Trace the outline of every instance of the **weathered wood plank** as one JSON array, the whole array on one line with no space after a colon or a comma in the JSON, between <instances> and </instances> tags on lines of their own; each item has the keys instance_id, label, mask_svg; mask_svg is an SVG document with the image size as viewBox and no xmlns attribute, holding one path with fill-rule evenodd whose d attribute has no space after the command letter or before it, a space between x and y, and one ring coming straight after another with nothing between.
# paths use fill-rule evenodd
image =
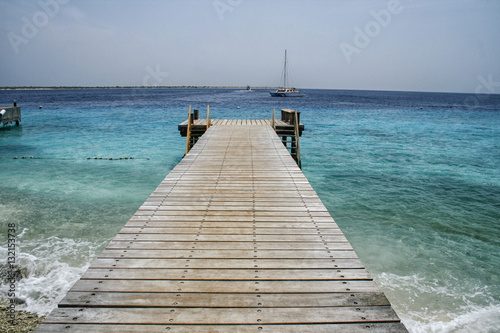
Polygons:
<instances>
[{"instance_id":1,"label":"weathered wood plank","mask_svg":"<svg viewBox=\"0 0 500 333\"><path fill-rule=\"evenodd\" d=\"M326 217L330 216L328 211L320 212L314 211L310 212L306 211L298 211L294 212L282 211L261 211L239 210L216 211L210 210L206 211L202 210L198 211L184 211L180 210L166 211L160 211L156 210L148 211L144 210L142 211L137 211L135 215L137 216L154 214L155 215L162 216L160 215L169 216L177 215L184 216L198 216L202 215L211 216L229 216L227 217L236 216L254 216L289 217Z\"/></svg>"},{"instance_id":2,"label":"weathered wood plank","mask_svg":"<svg viewBox=\"0 0 500 333\"><path fill-rule=\"evenodd\" d=\"M347 242L288 242L283 242L279 243L273 242L222 242L218 241L208 242L192 241L194 242L184 241L130 241L127 240L123 241L111 241L105 249L172 249L196 249L201 250L218 249L235 250L242 249L251 250L255 249L266 250L321 250L325 249L330 250L352 250L352 246Z\"/></svg>"},{"instance_id":3,"label":"weathered wood plank","mask_svg":"<svg viewBox=\"0 0 500 333\"><path fill-rule=\"evenodd\" d=\"M141 206L137 211L153 211L157 212L166 211L170 212L177 211L194 211L192 212L204 211L221 213L227 211L254 211L255 213L260 212L285 212L289 215L293 215L297 212L301 212L305 213L312 212L319 212L328 213L327 209L321 206L300 206L284 207L262 206L249 204L245 205L233 205L229 206L221 205L214 205L208 203L204 205L180 205L158 206Z\"/></svg>"},{"instance_id":4,"label":"weathered wood plank","mask_svg":"<svg viewBox=\"0 0 500 333\"><path fill-rule=\"evenodd\" d=\"M370 306L387 306L391 304L381 292L351 293L286 293L282 294L276 293L267 294L215 293L204 294L198 293L194 294L186 293L124 293L116 292L112 293L96 292L76 292L70 291L60 303L60 307L74 307L85 306L90 307L111 306L120 307L124 306L137 307L207 307L211 308L224 307L230 305L234 308L243 307L260 307L264 308L273 307L292 307L301 308L315 307Z\"/></svg>"},{"instance_id":5,"label":"weathered wood plank","mask_svg":"<svg viewBox=\"0 0 500 333\"><path fill-rule=\"evenodd\" d=\"M213 259L217 258L238 259L249 259L253 258L266 259L303 259L316 258L320 259L329 258L358 258L353 250L263 250L258 249L250 250L198 250L194 249L190 250L138 250L134 249L118 250L105 249L99 256L99 258L155 258L159 259L174 258L193 258L200 259L204 258Z\"/></svg>"},{"instance_id":6,"label":"weathered wood plank","mask_svg":"<svg viewBox=\"0 0 500 333\"><path fill-rule=\"evenodd\" d=\"M255 222L250 220L248 221L233 222L231 221L203 221L203 228L242 228L255 227L259 229L307 229L311 228L320 229L330 229L339 230L339 227L335 223L309 222L299 223L289 222ZM153 227L154 228L196 228L200 227L201 222L187 221L151 221L147 220L143 221L135 220L129 220L124 227L125 228Z\"/></svg>"},{"instance_id":7,"label":"weathered wood plank","mask_svg":"<svg viewBox=\"0 0 500 333\"><path fill-rule=\"evenodd\" d=\"M248 308L232 308L228 309L218 308L206 308L202 309L194 308L120 308L104 308L100 309L92 308L84 308L80 309L66 308L57 309L46 318L46 323L64 323L71 324L78 323L125 324L161 324L165 325L174 324L219 324L289 324L294 323L298 324L313 323L323 324L328 323L368 323L386 321L400 321L390 306L367 307L324 307L310 308L308 312L301 308L264 308L260 309ZM309 315L314 312L314 316Z\"/></svg>"},{"instance_id":8,"label":"weathered wood plank","mask_svg":"<svg viewBox=\"0 0 500 333\"><path fill-rule=\"evenodd\" d=\"M336 242L345 240L345 236L332 234L328 235L302 235L298 234L290 235L275 235L251 234L244 235L230 234L214 234L210 235L204 234L158 234L138 233L136 234L119 234L115 236L114 240L125 240L134 241L134 240L149 241L220 241L223 236L224 241L235 242L306 242Z\"/></svg>"},{"instance_id":9,"label":"weathered wood plank","mask_svg":"<svg viewBox=\"0 0 500 333\"><path fill-rule=\"evenodd\" d=\"M224 219L224 220L217 216L173 216L165 215L161 216L157 216L153 215L136 215L132 216L131 221L178 221L176 222L185 221L195 221L218 222L224 221L239 222L251 221L262 222L292 222L296 221L311 222L325 222L332 221L331 217L327 216L315 216L314 219L306 220L302 217L292 216L271 216L233 216L229 219Z\"/></svg>"},{"instance_id":10,"label":"weathered wood plank","mask_svg":"<svg viewBox=\"0 0 500 333\"><path fill-rule=\"evenodd\" d=\"M245 198L235 197L237 198L210 197L212 198L201 198L197 201L197 205L204 205L209 204L215 206L243 206L255 203L256 206L263 207L280 205L282 207L293 207L297 206L316 207L321 207L323 206L321 202L313 202L306 199L298 198L292 198L284 197L288 200L285 201L281 198L272 197L266 198L255 198L258 199L253 201L251 197ZM152 206L157 207L159 206L164 207L182 205L184 197L172 197L172 200L164 202L159 198L155 200L155 198L151 198L140 207ZM188 203L184 206L190 206ZM164 196L160 197L164 199Z\"/></svg>"},{"instance_id":11,"label":"weathered wood plank","mask_svg":"<svg viewBox=\"0 0 500 333\"><path fill-rule=\"evenodd\" d=\"M232 222L227 222L193 221L153 221L147 220L145 221L130 221L125 225L121 231L121 233L136 233L131 230L142 230L143 232L147 232L147 230L154 229L160 231L160 233L171 233L167 230L171 230L173 234L179 228L185 228L189 229L194 228L202 228L209 233L213 230L228 229L255 228L256 233L263 234L283 234L274 231L281 229L279 223L257 222L248 221ZM317 231L324 231L330 234L340 234L338 227L327 224L310 222L310 225L304 224L292 224L285 222L281 223L283 230L308 230L313 229Z\"/></svg>"},{"instance_id":12,"label":"weathered wood plank","mask_svg":"<svg viewBox=\"0 0 500 333\"><path fill-rule=\"evenodd\" d=\"M343 242L330 243L318 242L283 242L279 243L273 242L223 242L219 241L209 242L203 242L195 241L191 242L173 241L118 241L114 240L107 245L106 249L169 249L173 250L178 249L187 249L210 250L216 249L237 250L243 249L252 250L256 248L263 250L321 250L325 249L338 250L352 250L352 246L347 241Z\"/></svg>"},{"instance_id":13,"label":"weathered wood plank","mask_svg":"<svg viewBox=\"0 0 500 333\"><path fill-rule=\"evenodd\" d=\"M167 280L90 280L80 279L72 287L71 291L104 292L166 292L171 293L175 292L194 293L326 293L377 292L378 288L373 281L357 280L351 280L339 281L335 280L325 281L242 281L207 280L205 281L193 280L181 280L177 281Z\"/></svg>"},{"instance_id":14,"label":"weathered wood plank","mask_svg":"<svg viewBox=\"0 0 500 333\"><path fill-rule=\"evenodd\" d=\"M305 333L343 333L347 332L354 333L362 332L381 333L390 333L407 332L402 323L369 323L355 324L351 323L347 324L303 324L265 325L261 324L255 325L195 325L191 324L185 325L146 325L142 324L138 325L108 325L76 324L75 323L67 324L63 323L61 324L46 324L41 326L37 331L42 333L65 332L86 333L91 332L102 333L138 333L149 332L153 333L162 332L191 333L202 333L211 332L216 333L235 332L242 333L267 332L294 333L298 332Z\"/></svg>"},{"instance_id":15,"label":"weathered wood plank","mask_svg":"<svg viewBox=\"0 0 500 333\"><path fill-rule=\"evenodd\" d=\"M327 269L334 268L338 269L355 268L365 268L359 259L291 259L287 260L275 259L227 259L223 258L217 259L126 259L98 258L92 264L91 268L106 268L110 269L119 268L184 268L199 269L203 268L236 269L254 269L258 268L263 269Z\"/></svg>"},{"instance_id":16,"label":"weathered wood plank","mask_svg":"<svg viewBox=\"0 0 500 333\"><path fill-rule=\"evenodd\" d=\"M246 269L234 270L236 269L134 269L89 269L82 277L82 279L90 279L153 280L177 280L181 279L198 280L259 280L331 280L372 280L370 275L365 269L335 269L304 269L300 270L294 269L283 270L267 269L250 270Z\"/></svg>"},{"instance_id":17,"label":"weathered wood plank","mask_svg":"<svg viewBox=\"0 0 500 333\"><path fill-rule=\"evenodd\" d=\"M205 235L228 234L233 234L249 235L254 233L261 235L315 235L320 233L324 235L341 234L340 229L326 228L321 229L319 228L263 228L241 227L237 228L231 227L221 227L209 228L199 225L198 227L184 228L179 227L175 228L140 227L136 228L132 227L125 227L118 233L125 234L147 233L160 234L169 234L182 233L193 234L202 233Z\"/></svg>"}]
</instances>

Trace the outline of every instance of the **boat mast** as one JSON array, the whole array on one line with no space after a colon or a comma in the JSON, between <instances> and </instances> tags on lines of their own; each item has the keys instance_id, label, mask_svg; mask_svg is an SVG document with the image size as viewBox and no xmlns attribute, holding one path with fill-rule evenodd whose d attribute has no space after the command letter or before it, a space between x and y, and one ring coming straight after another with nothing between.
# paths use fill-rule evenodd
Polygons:
<instances>
[{"instance_id":1,"label":"boat mast","mask_svg":"<svg viewBox=\"0 0 500 333\"><path fill-rule=\"evenodd\" d=\"M284 69L284 80L283 85L284 83L283 89L286 89L287 85L287 67L286 69L287 61L287 50L285 50L285 54Z\"/></svg>"}]
</instances>

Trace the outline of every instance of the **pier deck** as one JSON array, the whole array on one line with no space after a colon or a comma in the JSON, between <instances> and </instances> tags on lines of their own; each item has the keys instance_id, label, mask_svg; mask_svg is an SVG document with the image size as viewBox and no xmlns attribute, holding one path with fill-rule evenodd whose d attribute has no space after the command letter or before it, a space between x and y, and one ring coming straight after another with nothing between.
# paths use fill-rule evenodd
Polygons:
<instances>
[{"instance_id":1,"label":"pier deck","mask_svg":"<svg viewBox=\"0 0 500 333\"><path fill-rule=\"evenodd\" d=\"M271 126L267 124L242 124L218 124L209 128L179 164L174 168L100 255L39 328L38 332L345 332L402 332L406 330L384 295L378 288L341 231Z\"/></svg>"}]
</instances>

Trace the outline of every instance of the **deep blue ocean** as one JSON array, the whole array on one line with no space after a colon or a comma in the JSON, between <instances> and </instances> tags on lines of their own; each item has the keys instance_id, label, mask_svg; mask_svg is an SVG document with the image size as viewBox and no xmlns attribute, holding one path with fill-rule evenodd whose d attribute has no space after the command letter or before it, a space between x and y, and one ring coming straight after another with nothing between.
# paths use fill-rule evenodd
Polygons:
<instances>
[{"instance_id":1,"label":"deep blue ocean","mask_svg":"<svg viewBox=\"0 0 500 333\"><path fill-rule=\"evenodd\" d=\"M187 118L189 105L200 110L200 117L204 117L208 104L211 118L271 119L273 107L299 109L305 130L300 141L303 171L407 327L412 332L497 332L500 325L500 95L488 95L371 91L305 90L305 98L271 98L266 90L214 89L58 89L54 90L0 90L0 105L9 106L15 99L22 110L21 126L0 126L0 258L7 258L7 224L16 224L17 263L27 276L18 282L18 296L27 302L19 307L42 314L50 312L89 265L183 156L186 140L180 136L176 126ZM3 284L0 293L5 298L7 286Z\"/></svg>"}]
</instances>

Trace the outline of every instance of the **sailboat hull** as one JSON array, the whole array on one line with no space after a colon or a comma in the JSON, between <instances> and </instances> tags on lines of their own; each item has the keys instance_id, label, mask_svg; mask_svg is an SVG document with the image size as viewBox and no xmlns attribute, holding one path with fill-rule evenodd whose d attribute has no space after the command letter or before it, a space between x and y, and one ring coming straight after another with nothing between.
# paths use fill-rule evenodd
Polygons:
<instances>
[{"instance_id":1,"label":"sailboat hull","mask_svg":"<svg viewBox=\"0 0 500 333\"><path fill-rule=\"evenodd\" d=\"M272 97L303 97L305 94L298 92L290 93L292 92L286 92L270 91L271 98Z\"/></svg>"}]
</instances>

